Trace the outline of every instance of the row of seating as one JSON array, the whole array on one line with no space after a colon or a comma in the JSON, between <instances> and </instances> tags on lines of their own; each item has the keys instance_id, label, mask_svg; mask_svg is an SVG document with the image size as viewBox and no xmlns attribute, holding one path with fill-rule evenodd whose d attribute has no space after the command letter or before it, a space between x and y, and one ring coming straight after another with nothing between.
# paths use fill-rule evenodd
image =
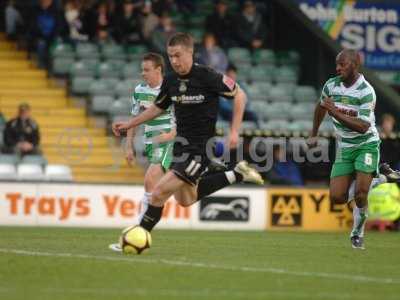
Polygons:
<instances>
[{"instance_id":1,"label":"row of seating","mask_svg":"<svg viewBox=\"0 0 400 300\"><path fill-rule=\"evenodd\" d=\"M67 182L71 182L73 179L71 170L68 166L64 165L55 165L51 164L47 165L43 168L41 165L35 164L26 164L24 163L16 165L12 164L0 163L0 181L48 181Z\"/></svg>"}]
</instances>

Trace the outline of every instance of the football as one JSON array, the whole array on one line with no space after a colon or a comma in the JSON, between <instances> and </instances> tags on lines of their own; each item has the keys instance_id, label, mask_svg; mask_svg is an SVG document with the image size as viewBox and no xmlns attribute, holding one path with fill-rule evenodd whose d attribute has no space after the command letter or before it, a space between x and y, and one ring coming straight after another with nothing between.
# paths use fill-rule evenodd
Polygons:
<instances>
[{"instance_id":1,"label":"football","mask_svg":"<svg viewBox=\"0 0 400 300\"><path fill-rule=\"evenodd\" d=\"M127 228L123 230L120 239L120 243L123 253L128 254L141 254L147 251L148 247L149 249L152 241L150 233L142 227L138 225L134 225Z\"/></svg>"}]
</instances>

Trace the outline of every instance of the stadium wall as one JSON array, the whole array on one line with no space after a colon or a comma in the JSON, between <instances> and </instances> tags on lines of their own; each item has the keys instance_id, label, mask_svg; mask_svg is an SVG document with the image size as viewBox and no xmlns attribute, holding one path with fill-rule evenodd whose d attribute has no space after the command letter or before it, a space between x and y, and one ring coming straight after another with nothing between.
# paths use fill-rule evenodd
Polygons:
<instances>
[{"instance_id":1,"label":"stadium wall","mask_svg":"<svg viewBox=\"0 0 400 300\"><path fill-rule=\"evenodd\" d=\"M161 221L157 228L174 229L235 230L296 230L303 231L346 230L350 228L352 218L351 209L343 205L330 205L328 190L324 189L282 188L246 188L233 187L222 190L199 202L190 207L182 207L172 198L166 203ZM122 228L136 223L140 208L140 200L143 194L143 186L67 184L45 183L0 183L0 225L19 226L54 226L77 227L111 227Z\"/></svg>"}]
</instances>

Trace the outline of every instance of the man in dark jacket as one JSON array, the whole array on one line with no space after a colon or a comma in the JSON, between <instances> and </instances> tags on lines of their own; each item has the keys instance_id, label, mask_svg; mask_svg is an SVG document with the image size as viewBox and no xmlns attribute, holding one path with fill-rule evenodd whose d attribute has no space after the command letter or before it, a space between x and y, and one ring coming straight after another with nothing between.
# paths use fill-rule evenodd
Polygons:
<instances>
[{"instance_id":1,"label":"man in dark jacket","mask_svg":"<svg viewBox=\"0 0 400 300\"><path fill-rule=\"evenodd\" d=\"M28 154L37 154L40 152L39 148L40 136L39 132L39 128L37 124L31 117L31 113L30 106L24 102L23 104L19 105L18 111L18 115L16 118L9 120L6 124L4 131L4 152L9 153L14 153L23 155Z\"/></svg>"},{"instance_id":2,"label":"man in dark jacket","mask_svg":"<svg viewBox=\"0 0 400 300\"><path fill-rule=\"evenodd\" d=\"M205 25L206 31L214 34L216 38L218 43L222 48L226 49L230 47L235 46L233 39L232 32L232 27L234 23L232 17L228 11L228 2L225 0L217 0L215 6L215 10L213 14L209 15L206 19Z\"/></svg>"}]
</instances>

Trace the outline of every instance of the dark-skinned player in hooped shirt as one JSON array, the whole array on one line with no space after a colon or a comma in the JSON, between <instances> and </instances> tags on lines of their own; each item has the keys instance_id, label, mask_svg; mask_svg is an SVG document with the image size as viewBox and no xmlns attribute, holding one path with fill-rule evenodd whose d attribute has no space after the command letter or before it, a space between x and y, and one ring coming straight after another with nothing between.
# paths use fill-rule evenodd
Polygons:
<instances>
[{"instance_id":1,"label":"dark-skinned player in hooped shirt","mask_svg":"<svg viewBox=\"0 0 400 300\"><path fill-rule=\"evenodd\" d=\"M165 78L159 95L154 104L137 116L126 122L115 122L112 128L115 135L119 136L123 132L159 115L172 104L176 116L177 136L173 151L174 159L169 171L164 175L156 185L150 198L150 204L139 225L150 232L160 219L164 203L173 195L180 205L189 206L205 196L234 183L242 181L263 184L263 181L259 173L244 161L239 162L232 170L201 177L210 162L206 154L206 144L215 134L215 127L218 110L218 97L222 95L232 99L234 108L230 133L227 142L230 148L236 148L239 138L239 130L241 125L246 100L246 96L240 87L231 79L205 66L193 63L194 44L191 35L184 33L177 33L170 38L167 43L167 53L174 72Z\"/></svg>"}]
</instances>

